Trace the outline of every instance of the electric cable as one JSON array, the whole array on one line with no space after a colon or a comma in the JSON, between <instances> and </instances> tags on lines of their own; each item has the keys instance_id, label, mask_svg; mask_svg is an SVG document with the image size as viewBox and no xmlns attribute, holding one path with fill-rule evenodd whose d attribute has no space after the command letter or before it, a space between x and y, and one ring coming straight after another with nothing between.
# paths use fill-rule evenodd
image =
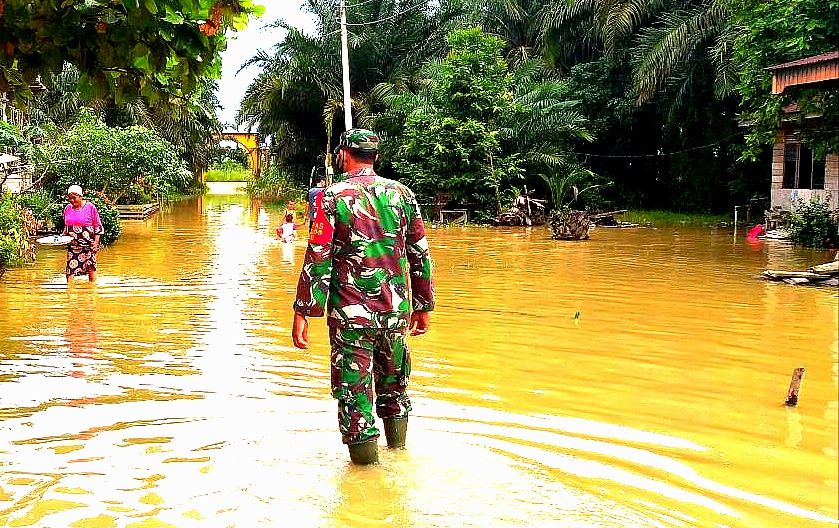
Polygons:
<instances>
[{"instance_id":1,"label":"electric cable","mask_svg":"<svg viewBox=\"0 0 839 528\"><path fill-rule=\"evenodd\" d=\"M653 158L662 157L666 157L675 155L695 150L698 150L720 145L722 142L735 136L737 134L732 134L715 142L704 145L693 147L671 152L665 152L652 154L630 155L607 155L579 152L575 154L589 157L602 158L633 159Z\"/></svg>"},{"instance_id":2,"label":"electric cable","mask_svg":"<svg viewBox=\"0 0 839 528\"><path fill-rule=\"evenodd\" d=\"M390 16L376 20L364 22L354 23L347 23L346 26L349 27L354 27L367 26L376 24L387 21L392 20L417 9L425 6L427 4L421 3L405 9Z\"/></svg>"}]
</instances>

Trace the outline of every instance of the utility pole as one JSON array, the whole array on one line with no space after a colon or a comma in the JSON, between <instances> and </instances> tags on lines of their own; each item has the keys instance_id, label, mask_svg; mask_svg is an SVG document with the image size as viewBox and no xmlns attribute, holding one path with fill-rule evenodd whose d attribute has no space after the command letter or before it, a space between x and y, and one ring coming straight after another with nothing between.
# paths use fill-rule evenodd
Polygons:
<instances>
[{"instance_id":1,"label":"utility pole","mask_svg":"<svg viewBox=\"0 0 839 528\"><path fill-rule=\"evenodd\" d=\"M349 63L348 48L347 22L346 11L346 0L341 0L340 11L341 39L342 56L343 84L344 113L345 119L345 129L349 131L352 127L351 101Z\"/></svg>"}]
</instances>

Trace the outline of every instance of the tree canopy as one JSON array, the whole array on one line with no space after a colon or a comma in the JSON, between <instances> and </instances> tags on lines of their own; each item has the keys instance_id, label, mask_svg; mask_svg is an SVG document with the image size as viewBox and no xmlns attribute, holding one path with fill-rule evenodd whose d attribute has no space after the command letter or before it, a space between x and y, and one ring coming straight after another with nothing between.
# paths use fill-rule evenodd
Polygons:
<instances>
[{"instance_id":1,"label":"tree canopy","mask_svg":"<svg viewBox=\"0 0 839 528\"><path fill-rule=\"evenodd\" d=\"M0 92L10 92L17 100L30 95L30 86L40 74L60 71L65 61L73 64L79 71L78 88L83 95L100 99L111 98L119 104L142 96L153 104L160 100L175 102L189 97L202 78L214 78L220 75L220 52L226 48L226 31L243 29L251 16L259 16L265 9L249 0L63 0L28 1L24 0L0 0Z\"/></svg>"},{"instance_id":2,"label":"tree canopy","mask_svg":"<svg viewBox=\"0 0 839 528\"><path fill-rule=\"evenodd\" d=\"M803 140L811 145L820 154L839 152L839 93L834 89L829 90L803 87L786 91L780 95L771 95L771 76L766 67L836 50L839 46L839 0L790 0L786 2L765 2L758 0L730 0L730 6L737 24L733 47L733 60L737 67L737 91L740 97L743 119L751 124L744 156L755 157L765 145L772 143L785 106L795 102L802 111L799 116L802 120L806 114L817 114L823 117L823 126L818 129L803 128Z\"/></svg>"}]
</instances>

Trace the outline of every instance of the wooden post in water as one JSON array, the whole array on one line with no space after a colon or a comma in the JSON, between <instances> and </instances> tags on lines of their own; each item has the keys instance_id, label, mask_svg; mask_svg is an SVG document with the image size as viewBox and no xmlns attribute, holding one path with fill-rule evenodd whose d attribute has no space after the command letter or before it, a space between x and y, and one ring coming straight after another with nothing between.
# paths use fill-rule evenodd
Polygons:
<instances>
[{"instance_id":1,"label":"wooden post in water","mask_svg":"<svg viewBox=\"0 0 839 528\"><path fill-rule=\"evenodd\" d=\"M788 391L786 399L784 403L789 406L795 406L797 405L800 388L804 376L805 370L804 366L794 369Z\"/></svg>"}]
</instances>

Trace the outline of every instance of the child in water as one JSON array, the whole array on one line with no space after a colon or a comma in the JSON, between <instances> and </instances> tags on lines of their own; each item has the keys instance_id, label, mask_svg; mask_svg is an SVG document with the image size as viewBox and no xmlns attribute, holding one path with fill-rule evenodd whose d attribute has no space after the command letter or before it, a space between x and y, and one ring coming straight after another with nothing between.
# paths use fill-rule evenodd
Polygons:
<instances>
[{"instance_id":1,"label":"child in water","mask_svg":"<svg viewBox=\"0 0 839 528\"><path fill-rule=\"evenodd\" d=\"M276 231L277 237L284 242L292 242L295 238L295 231L303 224L295 224L294 219L294 214L289 212L285 216L285 222L278 227Z\"/></svg>"}]
</instances>

